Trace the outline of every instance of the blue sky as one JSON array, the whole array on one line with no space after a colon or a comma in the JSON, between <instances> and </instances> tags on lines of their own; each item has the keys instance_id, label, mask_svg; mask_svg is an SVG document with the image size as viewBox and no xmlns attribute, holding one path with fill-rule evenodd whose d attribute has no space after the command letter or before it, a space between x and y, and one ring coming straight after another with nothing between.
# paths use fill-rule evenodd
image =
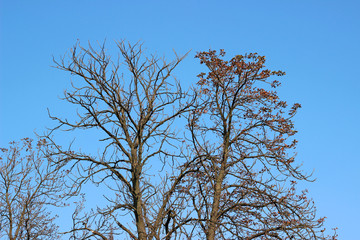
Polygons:
<instances>
[{"instance_id":1,"label":"blue sky","mask_svg":"<svg viewBox=\"0 0 360 240\"><path fill-rule=\"evenodd\" d=\"M69 85L69 76L51 67L53 56L57 57L64 54L78 40L83 44L107 41L110 48L114 46L114 40L126 39L131 42L143 41L149 53L153 52L170 57L173 50L181 54L192 50L177 71L177 77L186 84L193 84L202 68L193 57L197 51L224 48L229 56L251 52L256 52L267 57L269 67L286 71L279 94L290 103L299 102L303 107L297 116L295 123L299 133L298 162L303 163L303 169L308 172L314 172L317 182L300 185L307 188L316 202L319 216L327 216L326 228L339 227L340 239L358 239L358 217L360 213L360 167L359 158L360 78L359 72L360 40L360 1L307 0L297 1L264 0L260 1L211 1L207 0L177 1L126 1L64 0L40 1L0 0L0 145L4 146L7 142L25 137L34 137L34 130L40 133L52 124L47 115L47 109L60 114L69 113L69 107L58 99Z\"/></svg>"}]
</instances>

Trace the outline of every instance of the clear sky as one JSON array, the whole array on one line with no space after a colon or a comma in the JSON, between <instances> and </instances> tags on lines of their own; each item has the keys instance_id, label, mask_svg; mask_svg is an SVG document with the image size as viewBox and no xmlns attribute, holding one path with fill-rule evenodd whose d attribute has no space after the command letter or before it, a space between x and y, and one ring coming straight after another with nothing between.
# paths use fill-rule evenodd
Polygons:
<instances>
[{"instance_id":1,"label":"clear sky","mask_svg":"<svg viewBox=\"0 0 360 240\"><path fill-rule=\"evenodd\" d=\"M360 239L359 228L360 204L360 99L360 77L359 73L360 41L360 1L333 0L267 0L249 1L235 0L221 1L203 0L173 1L145 0L141 1L97 0L42 0L0 0L0 145L4 146L7 142L25 137L34 137L34 131L41 133L52 123L47 116L47 108L58 113L68 113L68 108L59 98L69 85L69 75L52 68L52 56L61 56L78 40L83 44L107 41L110 48L114 46L114 40L126 39L132 42L142 40L149 51L170 57L173 49L180 54L192 50L177 72L177 77L187 84L193 84L201 68L193 57L198 50L225 49L229 56L251 52L256 52L267 57L269 67L287 72L279 94L290 103L299 102L303 106L294 122L299 132L298 162L303 163L303 169L308 172L314 171L317 182L301 185L307 188L317 204L318 216L327 216L326 228L338 227L340 239L351 240Z\"/></svg>"}]
</instances>

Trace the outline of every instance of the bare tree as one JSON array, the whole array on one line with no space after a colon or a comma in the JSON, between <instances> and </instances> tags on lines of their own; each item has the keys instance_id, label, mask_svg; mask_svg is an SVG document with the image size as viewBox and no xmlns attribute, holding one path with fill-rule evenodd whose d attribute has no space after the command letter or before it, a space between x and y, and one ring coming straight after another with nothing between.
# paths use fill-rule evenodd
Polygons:
<instances>
[{"instance_id":1,"label":"bare tree","mask_svg":"<svg viewBox=\"0 0 360 240\"><path fill-rule=\"evenodd\" d=\"M188 117L193 159L198 159L192 165L197 171L186 179L182 188L188 195L199 221L192 226L190 236L208 240L219 239L336 239L336 234L331 237L324 237L322 227L324 218L315 219L315 208L312 201L306 195L306 191L298 194L294 187L297 180L309 180L310 176L304 175L294 161L296 142L293 136L296 132L291 121L300 105L295 103L289 110L286 102L280 100L274 89L281 84L270 76L283 76L284 72L265 69L265 57L256 54L238 55L228 61L224 59L225 53L222 49L219 53L212 51L198 53L196 57L208 68L208 72L199 74L200 107Z\"/></svg>"},{"instance_id":2,"label":"bare tree","mask_svg":"<svg viewBox=\"0 0 360 240\"><path fill-rule=\"evenodd\" d=\"M59 206L63 204L61 202L63 190L63 176L59 169L52 166L50 160L46 158L43 152L47 149L45 140L39 140L35 146L31 139L26 138L19 142L11 142L9 148L1 148L0 167L0 238L7 237L11 240L36 239L57 239L59 235L57 226L54 222L55 217L47 209L47 205Z\"/></svg>"},{"instance_id":3,"label":"bare tree","mask_svg":"<svg viewBox=\"0 0 360 240\"><path fill-rule=\"evenodd\" d=\"M182 194L176 191L182 178L190 171L180 151L181 142L177 133L181 128L180 116L189 111L194 106L194 96L190 96L182 90L180 83L171 74L183 58L176 55L175 60L168 62L155 56L145 57L141 44L130 45L119 41L117 45L120 54L119 59L112 60L102 45L98 51L91 46L86 49L77 44L72 50L68 60L63 58L55 63L57 67L76 76L72 90L65 92L64 100L78 107L78 119L73 121L52 116L50 117L60 124L47 135L57 149L52 156L62 156L58 164L67 166L74 176L73 193L80 193L83 185L89 181L110 190L112 195L105 196L108 205L83 212L84 201L79 205L73 215L73 227L69 232L72 239L111 239L122 234L123 238L138 239L167 239L174 238L177 231L190 221L185 211L180 212L183 206ZM71 148L64 150L53 141L51 136L58 129L70 131L81 129L93 129L99 131L99 141L105 143L97 157ZM173 127L178 124L178 131Z\"/></svg>"},{"instance_id":4,"label":"bare tree","mask_svg":"<svg viewBox=\"0 0 360 240\"><path fill-rule=\"evenodd\" d=\"M103 45L98 50L90 46L86 49L76 44L69 57L55 61L57 67L75 76L71 90L65 92L64 100L78 107L76 120L50 116L58 125L48 133L47 138L55 150L51 154L59 166L67 168L73 176L71 191L74 195L80 194L85 184L91 183L108 190L104 196L107 205L98 204L97 208L89 210L86 206L85 197L78 204L72 217L73 227L67 232L71 239L113 239L119 236L123 239L263 239L327 239L322 233L323 218L316 219L313 203L307 197L305 192L298 194L295 188L295 180L310 180L294 163L296 140L292 139L295 132L291 119L300 105L296 104L288 110L286 102L280 100L275 91L267 90L266 86L277 87L279 82L270 80L273 75L282 76L283 72L264 69L265 58L254 54L233 57L229 62L222 59L225 54L222 50L219 55L214 51L198 53L197 57L209 68L209 72L200 74L199 88L190 94L182 90L181 84L171 75L183 58L176 56L175 60L168 62L155 56L146 57L141 44L130 45L119 41L117 48L120 54L119 59L111 59ZM99 151L97 155L85 153L71 146L67 149L60 147L52 137L58 130L73 131L85 129L97 131ZM185 135L178 134L178 130L188 131Z\"/></svg>"}]
</instances>

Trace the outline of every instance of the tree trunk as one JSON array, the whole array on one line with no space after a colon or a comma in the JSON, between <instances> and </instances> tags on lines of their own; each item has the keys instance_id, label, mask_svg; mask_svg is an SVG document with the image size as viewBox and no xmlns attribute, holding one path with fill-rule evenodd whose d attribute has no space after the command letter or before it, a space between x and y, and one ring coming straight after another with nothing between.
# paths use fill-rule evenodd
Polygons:
<instances>
[{"instance_id":1,"label":"tree trunk","mask_svg":"<svg viewBox=\"0 0 360 240\"><path fill-rule=\"evenodd\" d=\"M142 195L140 185L140 181L141 165L139 164L139 160L137 156L136 155L136 150L132 150L133 164L133 172L132 176L133 180L133 202L135 210L135 216L136 224L138 235L138 240L146 240L146 230L145 226L144 215L142 207Z\"/></svg>"},{"instance_id":2,"label":"tree trunk","mask_svg":"<svg viewBox=\"0 0 360 240\"><path fill-rule=\"evenodd\" d=\"M225 170L221 169L219 174L216 180L214 192L214 197L213 201L211 214L210 219L210 223L208 227L207 238L207 240L214 240L215 238L215 234L217 229L218 215L220 202L221 192L221 188L223 180L224 175L224 171Z\"/></svg>"}]
</instances>

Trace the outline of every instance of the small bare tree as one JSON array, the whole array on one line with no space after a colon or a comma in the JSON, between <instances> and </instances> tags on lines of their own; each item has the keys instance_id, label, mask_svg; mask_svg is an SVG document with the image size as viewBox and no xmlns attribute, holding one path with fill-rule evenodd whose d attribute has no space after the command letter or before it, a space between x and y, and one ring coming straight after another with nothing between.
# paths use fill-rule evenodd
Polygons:
<instances>
[{"instance_id":1,"label":"small bare tree","mask_svg":"<svg viewBox=\"0 0 360 240\"><path fill-rule=\"evenodd\" d=\"M182 90L180 83L171 74L183 58L176 56L175 60L168 62L155 56L145 57L141 44L130 45L119 41L117 45L121 59L112 60L102 45L98 51L91 47L85 48L77 45L72 49L69 61L64 58L56 62L56 67L76 76L72 90L65 92L64 100L78 107L78 119L74 121L51 116L59 125L49 133L48 138L58 150L52 154L62 156L58 164L68 166L74 175L73 193L80 192L82 186L89 181L110 190L113 196L108 195L105 197L108 204L82 214L83 201L73 214L73 229L69 231L72 239L110 239L121 234L125 238L144 240L148 239L175 238L176 231L190 221L184 212L180 212L182 205L181 194L175 190L189 169L182 161L183 157L178 148L181 142L174 127L176 123L181 123L178 118L193 107L195 99ZM51 135L58 129L66 130L93 129L99 131L99 141L105 143L98 157L73 149L64 150L53 141Z\"/></svg>"},{"instance_id":2,"label":"small bare tree","mask_svg":"<svg viewBox=\"0 0 360 240\"><path fill-rule=\"evenodd\" d=\"M9 148L1 148L0 167L0 238L6 237L11 240L36 239L57 239L59 235L57 226L54 222L55 217L47 209L47 205L59 206L63 204L61 202L63 190L63 176L59 169L53 167L50 160L46 158L43 152L47 149L45 140L39 140L35 146L31 139L26 138L19 142L11 142Z\"/></svg>"},{"instance_id":3,"label":"small bare tree","mask_svg":"<svg viewBox=\"0 0 360 240\"><path fill-rule=\"evenodd\" d=\"M228 61L224 59L225 53L222 49L219 53L212 51L198 53L196 57L208 68L208 72L199 74L200 107L188 117L192 145L193 168L198 170L187 177L181 190L187 192L198 219L197 223L192 226L189 238L197 237L210 240L221 239L333 239L337 236L325 237L321 228L324 218L316 219L314 203L306 196L306 191L298 194L295 189L296 180L309 180L309 176L304 175L294 161L294 151L297 141L292 137L296 132L291 121L300 105L295 103L289 110L285 101L281 101L274 89L281 84L270 77L285 75L280 71L271 71L265 68L265 57L256 54L238 55Z\"/></svg>"}]
</instances>

